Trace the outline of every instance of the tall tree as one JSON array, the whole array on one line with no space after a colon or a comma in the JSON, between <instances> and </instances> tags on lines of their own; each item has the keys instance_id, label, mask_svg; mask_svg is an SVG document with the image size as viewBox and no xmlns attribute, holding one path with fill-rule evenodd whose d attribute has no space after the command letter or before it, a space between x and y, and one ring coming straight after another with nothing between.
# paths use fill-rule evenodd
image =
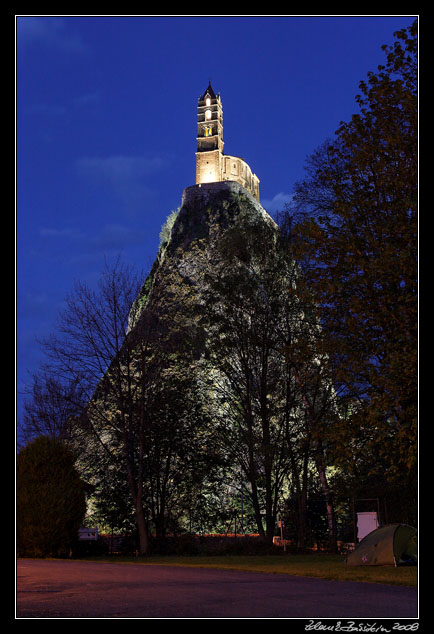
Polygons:
<instances>
[{"instance_id":1,"label":"tall tree","mask_svg":"<svg viewBox=\"0 0 434 634\"><path fill-rule=\"evenodd\" d=\"M67 306L60 316L58 333L45 343L49 358L59 377L75 381L87 397L85 411L73 428L72 442L81 450L80 464L95 484L100 511L119 524L124 504L115 498L108 503L101 497L107 489L106 482L118 482L120 496L127 485L135 514L141 555L148 552L149 521L153 522L159 537L164 536L167 523L187 508L186 483L192 478L205 475L203 463L206 452L203 448L212 433L204 428L209 420L197 382L194 364L194 338L182 323L175 324L161 307L158 295L148 298L139 294L141 279L118 261L113 267L107 266L97 288L93 290L84 284L78 284L68 298ZM106 468L111 470L111 477L103 476Z\"/></svg>"},{"instance_id":2,"label":"tall tree","mask_svg":"<svg viewBox=\"0 0 434 634\"><path fill-rule=\"evenodd\" d=\"M213 420L206 397L206 390L198 384L198 371L194 361L179 348L171 355L171 359L162 372L160 381L155 383L146 403L144 438L145 451L144 474L146 501L157 539L164 539L168 528L178 527L190 506L193 492L203 481L211 476L218 458L215 454Z\"/></svg>"},{"instance_id":3,"label":"tall tree","mask_svg":"<svg viewBox=\"0 0 434 634\"><path fill-rule=\"evenodd\" d=\"M92 464L100 455L118 465L121 459L135 510L140 542L140 551L146 553L148 544L145 512L143 506L143 404L146 388L157 370L154 357L150 357L149 342L155 334L153 315L141 321L143 330L139 345L134 330L130 330L131 310L140 289L140 277L118 261L112 267L107 264L96 289L89 288L86 284L78 283L67 298L66 307L60 314L58 332L45 342L46 351L60 378L69 381L73 380L86 396L87 406L85 413L81 418L81 425L74 437L82 448L81 465Z\"/></svg>"},{"instance_id":4,"label":"tall tree","mask_svg":"<svg viewBox=\"0 0 434 634\"><path fill-rule=\"evenodd\" d=\"M294 200L288 211L298 258L306 283L311 289L320 313L326 349L334 371L334 384L349 399L345 414L337 418L334 430L335 457L351 469L364 453L378 455L377 468L393 480L399 473L414 474L417 456L417 166L417 22L396 34L394 46L385 46L386 62L360 84L361 94L356 98L361 111L339 127L334 140L328 141L311 156L307 165L308 177L296 186Z\"/></svg>"},{"instance_id":5,"label":"tall tree","mask_svg":"<svg viewBox=\"0 0 434 634\"><path fill-rule=\"evenodd\" d=\"M208 275L210 297L218 299L206 303L204 317L209 335L210 364L214 368L216 398L222 400L221 436L233 459L235 474L240 468L248 485L259 533L270 541L274 533L277 515L289 478L300 484L301 464L312 458L315 462L324 487L330 518L331 542L335 541L332 503L327 486L324 449L318 436L319 421L323 426L325 413L331 402L326 387L320 353L315 346L316 328L309 308L297 293L298 269L276 226L266 225L263 221L249 224L244 221L227 230L220 242L219 264L213 266ZM303 486L297 485L301 500Z\"/></svg>"}]
</instances>

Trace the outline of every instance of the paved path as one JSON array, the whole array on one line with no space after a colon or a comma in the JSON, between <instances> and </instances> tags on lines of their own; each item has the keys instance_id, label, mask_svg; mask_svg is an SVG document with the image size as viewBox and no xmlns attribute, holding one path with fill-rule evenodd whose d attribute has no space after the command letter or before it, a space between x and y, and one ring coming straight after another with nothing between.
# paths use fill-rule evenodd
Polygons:
<instances>
[{"instance_id":1,"label":"paved path","mask_svg":"<svg viewBox=\"0 0 434 634\"><path fill-rule=\"evenodd\" d=\"M417 590L413 588L354 582L337 582L312 578L263 573L148 565L39 560L24 560L17 563L17 618L300 618L304 619L337 618L402 618L417 618Z\"/></svg>"}]
</instances>

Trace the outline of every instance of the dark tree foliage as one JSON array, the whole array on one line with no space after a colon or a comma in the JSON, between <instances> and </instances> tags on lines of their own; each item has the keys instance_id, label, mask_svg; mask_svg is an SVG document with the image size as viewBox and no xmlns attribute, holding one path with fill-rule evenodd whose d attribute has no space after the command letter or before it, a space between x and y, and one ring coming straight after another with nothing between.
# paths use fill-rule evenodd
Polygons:
<instances>
[{"instance_id":1,"label":"dark tree foliage","mask_svg":"<svg viewBox=\"0 0 434 634\"><path fill-rule=\"evenodd\" d=\"M125 474L124 464L120 458L117 462L112 456L99 455L97 459L91 460L91 468L87 469L94 487L90 501L91 502L88 514L89 525L97 526L101 532L132 535L136 532L136 525L134 507L131 502L131 496Z\"/></svg>"},{"instance_id":2,"label":"dark tree foliage","mask_svg":"<svg viewBox=\"0 0 434 634\"><path fill-rule=\"evenodd\" d=\"M362 460L366 457L371 472L383 473L390 481L402 477L414 477L417 454L417 118L417 22L396 34L394 46L384 46L387 62L360 84L361 95L356 98L361 111L339 127L335 139L327 142L310 157L307 167L308 177L296 186L295 198L286 220L291 223L294 244L306 283L311 290L319 312L328 354L333 367L336 389L347 398L345 414L337 419L334 431L335 458L356 474Z\"/></svg>"},{"instance_id":3,"label":"dark tree foliage","mask_svg":"<svg viewBox=\"0 0 434 634\"><path fill-rule=\"evenodd\" d=\"M57 439L42 436L37 438L20 450L17 460L17 541L18 552L22 555L41 556L53 556L65 554L77 538L79 529L86 511L85 485L74 466L75 458L71 451Z\"/></svg>"},{"instance_id":4,"label":"dark tree foliage","mask_svg":"<svg viewBox=\"0 0 434 634\"><path fill-rule=\"evenodd\" d=\"M79 383L73 379L66 382L60 381L56 375L51 375L46 369L33 376L32 384L24 404L23 419L20 426L20 439L24 444L39 436L47 436L64 440L69 438L76 418L81 415L85 404Z\"/></svg>"}]
</instances>

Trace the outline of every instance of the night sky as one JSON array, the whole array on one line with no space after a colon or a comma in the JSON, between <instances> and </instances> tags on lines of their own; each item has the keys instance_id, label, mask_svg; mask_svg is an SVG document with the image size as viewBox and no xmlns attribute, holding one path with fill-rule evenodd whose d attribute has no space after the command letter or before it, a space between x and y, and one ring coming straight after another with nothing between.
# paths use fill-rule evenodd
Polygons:
<instances>
[{"instance_id":1,"label":"night sky","mask_svg":"<svg viewBox=\"0 0 434 634\"><path fill-rule=\"evenodd\" d=\"M55 330L58 313L77 279L93 285L99 277L106 257L110 263L117 255L146 274L157 254L160 229L169 213L180 205L183 189L195 183L196 119L197 100L210 83L222 98L225 153L242 157L260 179L260 201L272 216L289 199L295 182L303 178L305 158L335 132L340 122L349 120L359 110L355 101L360 81L386 60L381 45L394 43L393 32L409 26L416 16L173 16L21 17L16 18L16 383L18 425L21 417L22 392L30 383L30 373L39 369L41 354L37 340Z\"/></svg>"}]
</instances>

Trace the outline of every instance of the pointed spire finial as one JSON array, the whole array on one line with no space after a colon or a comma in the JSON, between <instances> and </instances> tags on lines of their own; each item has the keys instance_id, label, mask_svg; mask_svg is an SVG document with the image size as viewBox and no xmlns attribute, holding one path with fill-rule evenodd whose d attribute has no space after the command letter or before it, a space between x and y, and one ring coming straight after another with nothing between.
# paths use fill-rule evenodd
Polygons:
<instances>
[{"instance_id":1,"label":"pointed spire finial","mask_svg":"<svg viewBox=\"0 0 434 634\"><path fill-rule=\"evenodd\" d=\"M211 85L211 80L209 77L209 84L207 89L204 93L200 98L200 100L202 100L204 99L206 94L209 93L210 97L215 99L216 97L216 95Z\"/></svg>"}]
</instances>

